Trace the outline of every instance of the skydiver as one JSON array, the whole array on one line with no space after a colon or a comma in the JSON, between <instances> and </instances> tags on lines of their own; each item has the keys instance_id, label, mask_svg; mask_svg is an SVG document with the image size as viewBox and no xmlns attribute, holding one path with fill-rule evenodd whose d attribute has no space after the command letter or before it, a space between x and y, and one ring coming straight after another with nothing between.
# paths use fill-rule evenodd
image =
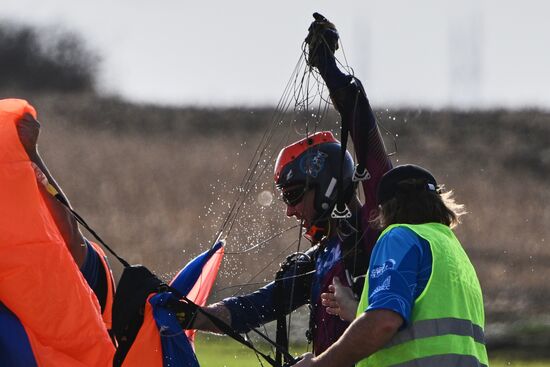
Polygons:
<instances>
[{"instance_id":1,"label":"skydiver","mask_svg":"<svg viewBox=\"0 0 550 367\"><path fill-rule=\"evenodd\" d=\"M361 291L371 252L380 231L369 223L377 213L376 189L383 174L392 168L392 164L387 154L372 110L361 82L353 76L342 72L337 65L334 53L338 47L338 34L335 26L322 16L315 14L315 21L311 24L305 41L308 47L307 64L319 72L329 90L331 99L342 120L349 126L359 165L365 168L362 184L365 200L364 204L358 199L354 180L355 164L348 151L341 161L341 145L330 132L321 132L296 142L282 149L276 162L275 181L286 205L286 215L300 221L313 245L304 253L291 254L282 266L274 281L250 294L228 298L203 309L230 324L234 330L244 333L255 327L277 319L281 320L286 315L301 306L309 304L311 308L310 325L306 335L313 344L313 352L317 356L337 341L350 323L328 313L321 303L321 294L328 292L328 287L338 281L350 287L357 297ZM330 215L337 202L337 185L340 163L343 164L342 192L352 216L347 219L332 219ZM205 316L198 312L193 318L189 317L182 321L185 327L215 332L220 332ZM285 344L286 340L278 338L278 342Z\"/></svg>"}]
</instances>

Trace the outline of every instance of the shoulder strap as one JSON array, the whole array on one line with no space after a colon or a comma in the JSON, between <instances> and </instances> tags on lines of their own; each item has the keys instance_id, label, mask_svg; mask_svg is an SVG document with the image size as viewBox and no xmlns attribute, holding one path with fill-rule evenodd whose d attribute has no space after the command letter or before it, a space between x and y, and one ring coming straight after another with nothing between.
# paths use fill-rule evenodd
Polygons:
<instances>
[{"instance_id":1,"label":"shoulder strap","mask_svg":"<svg viewBox=\"0 0 550 367\"><path fill-rule=\"evenodd\" d=\"M125 267L124 269L113 301L112 320L112 331L118 343L118 347L113 362L113 367L121 366L127 354L135 340L144 320L144 306L148 296L152 293L158 292L168 286L145 267L140 265Z\"/></svg>"}]
</instances>

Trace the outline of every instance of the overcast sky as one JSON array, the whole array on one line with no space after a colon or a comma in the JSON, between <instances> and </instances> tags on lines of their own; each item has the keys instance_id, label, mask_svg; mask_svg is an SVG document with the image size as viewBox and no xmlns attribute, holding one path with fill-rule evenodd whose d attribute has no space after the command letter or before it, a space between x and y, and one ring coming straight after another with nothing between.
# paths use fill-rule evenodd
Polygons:
<instances>
[{"instance_id":1,"label":"overcast sky","mask_svg":"<svg viewBox=\"0 0 550 367\"><path fill-rule=\"evenodd\" d=\"M447 107L550 107L550 2L543 0L441 0L327 1L299 0L256 1L118 0L2 0L0 18L47 26L60 25L81 34L103 58L100 80L103 88L131 100L180 105L274 105L278 100L300 54L300 47L314 11L319 11L335 23L339 30L348 61L365 85L374 106Z\"/></svg>"}]
</instances>

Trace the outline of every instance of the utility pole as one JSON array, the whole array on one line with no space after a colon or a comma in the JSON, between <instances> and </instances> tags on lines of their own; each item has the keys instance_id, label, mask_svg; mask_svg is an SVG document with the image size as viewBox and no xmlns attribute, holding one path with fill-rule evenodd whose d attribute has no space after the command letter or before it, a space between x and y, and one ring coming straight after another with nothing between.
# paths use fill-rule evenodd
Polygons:
<instances>
[{"instance_id":1,"label":"utility pole","mask_svg":"<svg viewBox=\"0 0 550 367\"><path fill-rule=\"evenodd\" d=\"M482 59L484 43L483 36L483 17L481 3L476 0L464 0L449 8L449 24L448 39L450 91L449 99L449 104L454 107L467 108L478 106L482 103Z\"/></svg>"}]
</instances>

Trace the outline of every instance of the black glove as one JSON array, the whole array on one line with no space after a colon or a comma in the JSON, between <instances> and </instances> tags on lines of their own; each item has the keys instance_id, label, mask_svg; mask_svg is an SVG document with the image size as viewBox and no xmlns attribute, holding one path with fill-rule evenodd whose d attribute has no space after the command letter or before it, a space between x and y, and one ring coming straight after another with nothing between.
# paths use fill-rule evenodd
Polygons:
<instances>
[{"instance_id":1,"label":"black glove","mask_svg":"<svg viewBox=\"0 0 550 367\"><path fill-rule=\"evenodd\" d=\"M310 256L312 252L308 253L303 253L300 252L291 254L286 258L284 262L280 264L280 268L275 277L278 278L289 276L298 276L307 274L315 269L315 259L311 256ZM289 274L290 271L293 274Z\"/></svg>"},{"instance_id":2,"label":"black glove","mask_svg":"<svg viewBox=\"0 0 550 367\"><path fill-rule=\"evenodd\" d=\"M338 48L338 42L339 36L334 24L328 21L325 17L318 13L313 13L314 20L311 24L308 30L308 34L304 42L308 45L308 58L307 62L309 66L318 67L322 64L322 58L334 57L334 53Z\"/></svg>"}]
</instances>

